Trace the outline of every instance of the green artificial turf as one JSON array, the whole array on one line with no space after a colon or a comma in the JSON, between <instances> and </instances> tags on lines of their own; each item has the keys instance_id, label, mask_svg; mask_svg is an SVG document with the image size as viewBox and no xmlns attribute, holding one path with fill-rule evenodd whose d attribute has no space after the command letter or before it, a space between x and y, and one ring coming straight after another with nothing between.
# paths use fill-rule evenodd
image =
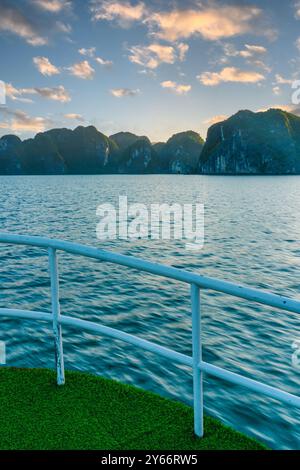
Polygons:
<instances>
[{"instance_id":1,"label":"green artificial turf","mask_svg":"<svg viewBox=\"0 0 300 470\"><path fill-rule=\"evenodd\" d=\"M239 449L256 450L264 448L261 444L223 425L210 417L205 417L205 437L201 439L195 437L193 433L193 412L191 408L180 403L169 400L148 392L110 380L77 372L66 372L66 385L58 387L55 381L55 373L49 370L5 368L0 368L0 450L18 449L23 450L54 450L88 449L111 450L168 450Z\"/></svg>"}]
</instances>

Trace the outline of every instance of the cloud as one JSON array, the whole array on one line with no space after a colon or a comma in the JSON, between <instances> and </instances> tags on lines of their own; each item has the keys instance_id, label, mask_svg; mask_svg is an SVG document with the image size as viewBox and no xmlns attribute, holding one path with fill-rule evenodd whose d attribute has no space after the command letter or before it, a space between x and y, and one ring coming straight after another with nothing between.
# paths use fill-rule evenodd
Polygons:
<instances>
[{"instance_id":1,"label":"cloud","mask_svg":"<svg viewBox=\"0 0 300 470\"><path fill-rule=\"evenodd\" d=\"M113 96L117 98L128 97L134 97L141 93L139 89L117 88L118 89L116 89L111 89L110 92Z\"/></svg>"},{"instance_id":2,"label":"cloud","mask_svg":"<svg viewBox=\"0 0 300 470\"><path fill-rule=\"evenodd\" d=\"M95 71L92 67L87 60L86 60L79 63L75 64L70 67L66 68L70 73L72 75L81 79L93 79L95 72Z\"/></svg>"},{"instance_id":3,"label":"cloud","mask_svg":"<svg viewBox=\"0 0 300 470\"><path fill-rule=\"evenodd\" d=\"M215 124L223 121L227 119L230 116L221 114L222 115L217 115L207 119L208 120L203 121L203 123L209 125L207 126L211 126Z\"/></svg>"},{"instance_id":4,"label":"cloud","mask_svg":"<svg viewBox=\"0 0 300 470\"><path fill-rule=\"evenodd\" d=\"M96 57L95 59L97 63L101 65L109 68L110 67L113 65L113 62L109 60L106 60L100 57Z\"/></svg>"},{"instance_id":5,"label":"cloud","mask_svg":"<svg viewBox=\"0 0 300 470\"><path fill-rule=\"evenodd\" d=\"M276 84L285 85L292 85L294 81L294 79L285 78L279 74L276 74L275 77L275 82Z\"/></svg>"},{"instance_id":6,"label":"cloud","mask_svg":"<svg viewBox=\"0 0 300 470\"><path fill-rule=\"evenodd\" d=\"M128 1L91 0L90 5L90 11L94 20L99 20L116 21L123 27L128 27L134 22L139 22L147 26L150 30L151 34L157 38L172 42L177 41L183 38L189 38L195 35L199 35L208 40L217 40L251 32L258 27L257 19L262 16L262 10L256 7L242 6L214 6L211 1L204 5L199 3L198 8L188 7L175 8L169 11L156 11L152 8L148 7L142 2L138 2L133 4ZM266 35L274 34L275 33L267 29L265 26L260 32Z\"/></svg>"},{"instance_id":7,"label":"cloud","mask_svg":"<svg viewBox=\"0 0 300 470\"><path fill-rule=\"evenodd\" d=\"M250 52L252 55L257 54L264 54L268 51L267 50L264 46L254 45L245 44L245 46L246 50Z\"/></svg>"},{"instance_id":8,"label":"cloud","mask_svg":"<svg viewBox=\"0 0 300 470\"><path fill-rule=\"evenodd\" d=\"M56 75L60 73L60 70L50 62L48 58L44 57L35 57L34 56L33 61L40 73L45 76L49 76Z\"/></svg>"},{"instance_id":9,"label":"cloud","mask_svg":"<svg viewBox=\"0 0 300 470\"><path fill-rule=\"evenodd\" d=\"M91 58L95 57L96 49L95 47L90 47L92 48L81 48L78 50L79 54L84 55L82 56L87 56Z\"/></svg>"},{"instance_id":10,"label":"cloud","mask_svg":"<svg viewBox=\"0 0 300 470\"><path fill-rule=\"evenodd\" d=\"M225 44L224 47L224 51L226 56L233 57L237 57L239 56L248 59L258 55L262 55L267 53L267 49L264 46L254 45L245 44L245 48L241 50L237 50L232 44Z\"/></svg>"},{"instance_id":11,"label":"cloud","mask_svg":"<svg viewBox=\"0 0 300 470\"><path fill-rule=\"evenodd\" d=\"M225 56L219 62L220 64L224 64L228 63L227 57L240 57L246 59L246 63L253 66L260 68L264 71L270 73L271 69L265 62L264 56L268 51L266 47L259 45L245 44L244 48L240 50L236 49L234 45L228 43L223 45L224 52Z\"/></svg>"},{"instance_id":12,"label":"cloud","mask_svg":"<svg viewBox=\"0 0 300 470\"><path fill-rule=\"evenodd\" d=\"M0 128L4 129L8 129L12 132L42 132L48 127L52 125L52 121L41 117L32 117L20 110L10 110L6 109L4 113L7 117L9 119L0 123Z\"/></svg>"},{"instance_id":13,"label":"cloud","mask_svg":"<svg viewBox=\"0 0 300 470\"><path fill-rule=\"evenodd\" d=\"M28 98L24 98L24 95L35 94L34 90L32 89L25 89L27 88L22 89L18 89L14 87L11 83L7 83L5 84L6 92L6 96L12 100L27 103L33 103L32 99Z\"/></svg>"},{"instance_id":14,"label":"cloud","mask_svg":"<svg viewBox=\"0 0 300 470\"><path fill-rule=\"evenodd\" d=\"M218 85L223 82L248 83L257 83L265 80L265 76L257 72L253 71L248 71L239 69L235 67L227 67L219 72L205 72L197 76L198 80L205 86L214 86Z\"/></svg>"},{"instance_id":15,"label":"cloud","mask_svg":"<svg viewBox=\"0 0 300 470\"><path fill-rule=\"evenodd\" d=\"M272 92L273 90L274 95L280 95L281 93L281 88L279 86L275 86L272 88Z\"/></svg>"},{"instance_id":16,"label":"cloud","mask_svg":"<svg viewBox=\"0 0 300 470\"><path fill-rule=\"evenodd\" d=\"M189 85L177 84L176 82L169 80L161 82L162 89L163 88L165 88L170 90L179 95L184 95L188 93L191 89L192 88L191 85Z\"/></svg>"},{"instance_id":17,"label":"cloud","mask_svg":"<svg viewBox=\"0 0 300 470\"><path fill-rule=\"evenodd\" d=\"M34 91L40 96L44 98L52 100L61 102L62 103L66 103L71 101L70 95L69 94L67 90L61 84L61 86L50 88L34 88Z\"/></svg>"},{"instance_id":18,"label":"cloud","mask_svg":"<svg viewBox=\"0 0 300 470\"><path fill-rule=\"evenodd\" d=\"M134 46L129 49L130 52L129 59L131 62L148 68L153 69L157 68L162 62L172 64L175 62L175 49L171 46L165 46L157 44L152 44L149 46Z\"/></svg>"},{"instance_id":19,"label":"cloud","mask_svg":"<svg viewBox=\"0 0 300 470\"><path fill-rule=\"evenodd\" d=\"M225 43L223 46L225 56L228 57L234 57L239 56L241 55L241 51L237 50L235 46L234 45L229 43Z\"/></svg>"},{"instance_id":20,"label":"cloud","mask_svg":"<svg viewBox=\"0 0 300 470\"><path fill-rule=\"evenodd\" d=\"M6 93L7 97L8 97L14 101L31 102L33 100L23 97L29 95L37 95L44 98L65 103L71 101L70 95L66 89L62 85L57 87L49 88L41 88L37 87L29 88L24 88L16 89L13 85L9 83L10 84L6 84Z\"/></svg>"},{"instance_id":21,"label":"cloud","mask_svg":"<svg viewBox=\"0 0 300 470\"><path fill-rule=\"evenodd\" d=\"M48 40L40 34L38 27L34 24L32 20L25 16L25 14L21 10L5 1L2 0L0 7L0 31L7 33L15 34L21 38L26 40L27 43L33 46L41 46L47 44Z\"/></svg>"},{"instance_id":22,"label":"cloud","mask_svg":"<svg viewBox=\"0 0 300 470\"><path fill-rule=\"evenodd\" d=\"M180 61L184 61L187 53L189 49L189 45L184 43L179 43L177 47L179 55L179 59Z\"/></svg>"},{"instance_id":23,"label":"cloud","mask_svg":"<svg viewBox=\"0 0 300 470\"><path fill-rule=\"evenodd\" d=\"M69 9L71 6L71 2L67 0L32 0L32 4L33 3L37 6L43 10L53 13L58 13L65 9Z\"/></svg>"},{"instance_id":24,"label":"cloud","mask_svg":"<svg viewBox=\"0 0 300 470\"><path fill-rule=\"evenodd\" d=\"M300 37L296 40L295 44L298 50L300 51Z\"/></svg>"},{"instance_id":25,"label":"cloud","mask_svg":"<svg viewBox=\"0 0 300 470\"><path fill-rule=\"evenodd\" d=\"M197 9L175 9L169 12L160 12L154 13L145 21L153 28L153 34L158 38L170 41L176 41L183 38L189 38L195 35L199 35L208 40L217 40L236 36L242 34L251 32L253 20L257 20L262 13L261 9L255 7L239 6L231 6L209 7L202 6Z\"/></svg>"},{"instance_id":26,"label":"cloud","mask_svg":"<svg viewBox=\"0 0 300 470\"><path fill-rule=\"evenodd\" d=\"M292 113L298 115L300 114L300 110L298 106L296 105L280 105L276 104L271 106L261 108L256 111L259 112L265 112L271 109L278 109L287 112Z\"/></svg>"},{"instance_id":27,"label":"cloud","mask_svg":"<svg viewBox=\"0 0 300 470\"><path fill-rule=\"evenodd\" d=\"M251 63L252 65L262 69L263 70L268 73L270 73L272 70L272 68L267 65L264 61L260 60L252 60L248 63Z\"/></svg>"},{"instance_id":28,"label":"cloud","mask_svg":"<svg viewBox=\"0 0 300 470\"><path fill-rule=\"evenodd\" d=\"M79 54L90 57L90 58L94 58L97 63L101 65L109 68L110 67L114 64L113 63L111 60L106 60L100 57L96 57L96 48L94 47L90 47L92 48L82 48L78 50Z\"/></svg>"},{"instance_id":29,"label":"cloud","mask_svg":"<svg viewBox=\"0 0 300 470\"><path fill-rule=\"evenodd\" d=\"M55 26L56 24L56 29L60 32L66 34L70 34L72 31L72 26L69 24L65 23L61 21L56 21Z\"/></svg>"},{"instance_id":30,"label":"cloud","mask_svg":"<svg viewBox=\"0 0 300 470\"><path fill-rule=\"evenodd\" d=\"M144 3L140 2L133 6L130 2L122 2L106 0L91 0L90 10L92 14L92 18L97 21L104 20L110 21L115 20L123 27L128 27L132 22L137 21L143 19L147 11Z\"/></svg>"},{"instance_id":31,"label":"cloud","mask_svg":"<svg viewBox=\"0 0 300 470\"><path fill-rule=\"evenodd\" d=\"M74 113L69 113L64 115L65 118L71 120L76 120L80 122L84 122L85 120L82 115Z\"/></svg>"},{"instance_id":32,"label":"cloud","mask_svg":"<svg viewBox=\"0 0 300 470\"><path fill-rule=\"evenodd\" d=\"M157 43L153 43L148 46L134 46L129 49L130 52L129 59L131 62L142 66L150 69L154 69L158 67L161 63L174 64L176 60L183 61L187 52L189 48L188 44L181 43L174 47L169 45L162 45Z\"/></svg>"},{"instance_id":33,"label":"cloud","mask_svg":"<svg viewBox=\"0 0 300 470\"><path fill-rule=\"evenodd\" d=\"M295 17L296 19L300 19L300 1L296 1L294 6L295 8Z\"/></svg>"},{"instance_id":34,"label":"cloud","mask_svg":"<svg viewBox=\"0 0 300 470\"><path fill-rule=\"evenodd\" d=\"M275 95L279 95L281 94L282 86L287 85L291 87L295 80L291 78L286 78L280 75L281 74L276 74L275 76L275 80L273 83L274 86L273 86L272 90Z\"/></svg>"},{"instance_id":35,"label":"cloud","mask_svg":"<svg viewBox=\"0 0 300 470\"><path fill-rule=\"evenodd\" d=\"M149 69L145 68L147 69L141 69L136 72L141 75L145 75L155 78L157 76L156 72L155 72L152 70L148 68Z\"/></svg>"}]
</instances>

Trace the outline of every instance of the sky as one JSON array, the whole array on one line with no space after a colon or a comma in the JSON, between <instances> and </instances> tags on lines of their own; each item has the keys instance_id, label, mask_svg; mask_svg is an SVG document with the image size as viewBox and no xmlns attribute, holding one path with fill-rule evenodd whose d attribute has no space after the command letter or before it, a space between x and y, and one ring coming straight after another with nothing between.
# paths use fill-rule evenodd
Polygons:
<instances>
[{"instance_id":1,"label":"sky","mask_svg":"<svg viewBox=\"0 0 300 470\"><path fill-rule=\"evenodd\" d=\"M153 0L149 1L65 0L0 0L0 78L6 90L6 103L0 106L0 135L15 134L24 139L51 128L94 125L107 136L125 130L148 137L154 142L165 141L174 133L190 130L198 131L204 139L209 126L243 109L259 111L275 106L294 112L291 98L293 81L300 78L300 0L202 0Z\"/></svg>"}]
</instances>

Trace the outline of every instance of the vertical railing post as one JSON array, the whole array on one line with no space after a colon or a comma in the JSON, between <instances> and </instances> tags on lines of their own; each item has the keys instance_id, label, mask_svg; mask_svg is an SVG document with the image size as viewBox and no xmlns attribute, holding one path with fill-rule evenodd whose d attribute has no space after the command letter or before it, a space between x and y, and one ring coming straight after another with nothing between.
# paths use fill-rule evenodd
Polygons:
<instances>
[{"instance_id":1,"label":"vertical railing post","mask_svg":"<svg viewBox=\"0 0 300 470\"><path fill-rule=\"evenodd\" d=\"M199 437L203 437L204 432L203 421L203 372L200 370L199 365L202 360L202 351L201 328L200 292L200 290L198 286L192 283L191 288L192 320L192 334L193 356L193 389L194 411L194 432Z\"/></svg>"},{"instance_id":2,"label":"vertical railing post","mask_svg":"<svg viewBox=\"0 0 300 470\"><path fill-rule=\"evenodd\" d=\"M53 325L53 329L55 348L55 358L57 374L57 384L62 386L65 382L64 363L63 349L62 336L62 332L60 322L60 314L59 291L59 280L57 259L56 250L53 248L49 247L49 265L51 285L51 297L52 307Z\"/></svg>"}]
</instances>

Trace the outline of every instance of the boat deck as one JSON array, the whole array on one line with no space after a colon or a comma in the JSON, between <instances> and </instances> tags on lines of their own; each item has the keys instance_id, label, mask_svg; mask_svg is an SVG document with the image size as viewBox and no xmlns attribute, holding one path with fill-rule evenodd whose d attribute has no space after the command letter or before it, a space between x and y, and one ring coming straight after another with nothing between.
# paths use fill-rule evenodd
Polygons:
<instances>
[{"instance_id":1,"label":"boat deck","mask_svg":"<svg viewBox=\"0 0 300 470\"><path fill-rule=\"evenodd\" d=\"M56 386L56 372L43 369L23 369L0 367L0 450L91 450L198 450L213 449L256 450L265 448L261 444L223 425L218 421L209 417L204 418L204 438L195 437L193 430L193 409L178 402L172 401L146 391L111 380L79 372L66 372L66 385Z\"/></svg>"}]
</instances>

